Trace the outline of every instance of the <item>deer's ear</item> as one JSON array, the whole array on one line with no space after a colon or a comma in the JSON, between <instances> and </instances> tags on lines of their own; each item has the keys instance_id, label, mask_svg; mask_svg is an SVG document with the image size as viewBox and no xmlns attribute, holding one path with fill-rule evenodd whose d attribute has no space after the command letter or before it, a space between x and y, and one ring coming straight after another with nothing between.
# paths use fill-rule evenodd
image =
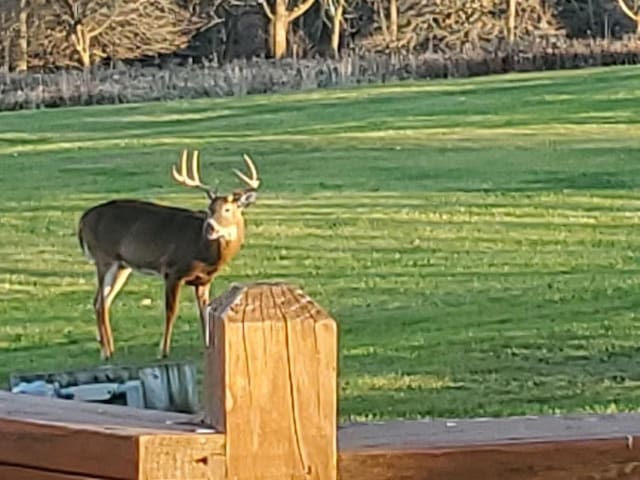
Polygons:
<instances>
[{"instance_id":1,"label":"deer's ear","mask_svg":"<svg viewBox=\"0 0 640 480\"><path fill-rule=\"evenodd\" d=\"M257 194L255 190L249 190L241 193L236 201L237 205L241 208L244 208L256 202Z\"/></svg>"}]
</instances>

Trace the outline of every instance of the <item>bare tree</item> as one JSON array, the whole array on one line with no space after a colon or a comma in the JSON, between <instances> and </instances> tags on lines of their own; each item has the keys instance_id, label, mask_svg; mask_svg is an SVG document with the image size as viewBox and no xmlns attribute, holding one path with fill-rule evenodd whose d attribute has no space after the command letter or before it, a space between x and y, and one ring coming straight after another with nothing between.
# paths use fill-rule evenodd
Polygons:
<instances>
[{"instance_id":1,"label":"bare tree","mask_svg":"<svg viewBox=\"0 0 640 480\"><path fill-rule=\"evenodd\" d=\"M27 53L28 43L28 29L27 25L30 6L28 0L6 0L0 4L0 45L4 59L4 66L9 69L14 69L18 71L25 71L28 66L28 57Z\"/></svg>"},{"instance_id":2,"label":"bare tree","mask_svg":"<svg viewBox=\"0 0 640 480\"><path fill-rule=\"evenodd\" d=\"M368 29L370 34L362 40L361 45L365 48L384 51L389 49L414 50L428 50L449 53L460 52L467 48L493 50L498 42L510 39L536 38L562 35L562 28L555 16L553 8L547 6L547 2L535 0L441 0L430 2L419 0L368 0L373 17Z\"/></svg>"},{"instance_id":3,"label":"bare tree","mask_svg":"<svg viewBox=\"0 0 640 480\"><path fill-rule=\"evenodd\" d=\"M6 4L2 4L0 7L0 55L2 59L2 63L1 67L9 70L12 62L11 56L11 52L14 22L14 11Z\"/></svg>"},{"instance_id":4,"label":"bare tree","mask_svg":"<svg viewBox=\"0 0 640 480\"><path fill-rule=\"evenodd\" d=\"M337 4L334 12L332 24L332 28L331 45L332 49L337 56L339 54L340 38L342 28L344 12L345 4L345 0L337 0Z\"/></svg>"},{"instance_id":5,"label":"bare tree","mask_svg":"<svg viewBox=\"0 0 640 480\"><path fill-rule=\"evenodd\" d=\"M198 14L198 2L179 2L175 0L50 0L34 11L34 18L31 28L36 49L33 56L40 57L41 63L72 64L88 67L106 58L126 59L170 53L187 46L193 34L207 23L207 19Z\"/></svg>"},{"instance_id":6,"label":"bare tree","mask_svg":"<svg viewBox=\"0 0 640 480\"><path fill-rule=\"evenodd\" d=\"M270 47L272 56L276 58L282 58L287 54L287 50L288 42L287 42L289 27L291 23L305 13L313 4L316 0L301 0L294 8L290 9L288 0L273 0L273 6L268 5L268 0L261 0L260 2L270 22Z\"/></svg>"},{"instance_id":7,"label":"bare tree","mask_svg":"<svg viewBox=\"0 0 640 480\"><path fill-rule=\"evenodd\" d=\"M508 0L508 23L507 27L508 33L508 42L513 43L516 37L516 12L517 0Z\"/></svg>"},{"instance_id":8,"label":"bare tree","mask_svg":"<svg viewBox=\"0 0 640 480\"><path fill-rule=\"evenodd\" d=\"M343 32L344 16L346 0L323 0L323 21L329 26L331 34L330 43L333 54L337 57L339 54L340 44L340 40Z\"/></svg>"},{"instance_id":9,"label":"bare tree","mask_svg":"<svg viewBox=\"0 0 640 480\"><path fill-rule=\"evenodd\" d=\"M633 20L636 24L636 35L640 36L640 11L637 13L632 10L632 8L627 5L626 0L617 0L620 7L626 16Z\"/></svg>"},{"instance_id":10,"label":"bare tree","mask_svg":"<svg viewBox=\"0 0 640 480\"><path fill-rule=\"evenodd\" d=\"M395 43L398 38L398 5L397 0L389 0L389 30L390 40Z\"/></svg>"},{"instance_id":11,"label":"bare tree","mask_svg":"<svg viewBox=\"0 0 640 480\"><path fill-rule=\"evenodd\" d=\"M19 0L17 16L18 20L17 26L18 34L16 68L17 71L23 72L28 69L28 25L29 5L28 0Z\"/></svg>"}]
</instances>

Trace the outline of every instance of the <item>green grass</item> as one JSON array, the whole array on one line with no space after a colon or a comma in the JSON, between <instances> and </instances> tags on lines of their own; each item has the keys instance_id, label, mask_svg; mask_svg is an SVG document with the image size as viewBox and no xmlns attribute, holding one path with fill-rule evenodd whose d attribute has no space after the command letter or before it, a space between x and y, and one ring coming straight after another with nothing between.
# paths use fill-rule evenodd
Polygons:
<instances>
[{"instance_id":1,"label":"green grass","mask_svg":"<svg viewBox=\"0 0 640 480\"><path fill-rule=\"evenodd\" d=\"M12 372L56 370L100 364L92 308L94 273L78 248L74 228L83 208L115 196L136 197L200 208L205 205L203 196L173 184L168 168L184 146L201 148L204 179L219 178L222 189L235 186L230 168L241 165L241 153L250 152L260 168L264 181L259 203L248 212L248 241L241 253L214 285L214 295L223 292L230 282L278 278L298 283L338 319L340 330L340 409L342 418L441 416L453 417L635 409L640 405L639 324L640 174L640 68L628 67L402 84L284 95L0 114L0 383ZM164 323L161 281L134 273L112 309L117 363L154 362ZM200 360L201 342L192 291L184 289L173 341L172 359Z\"/></svg>"}]
</instances>

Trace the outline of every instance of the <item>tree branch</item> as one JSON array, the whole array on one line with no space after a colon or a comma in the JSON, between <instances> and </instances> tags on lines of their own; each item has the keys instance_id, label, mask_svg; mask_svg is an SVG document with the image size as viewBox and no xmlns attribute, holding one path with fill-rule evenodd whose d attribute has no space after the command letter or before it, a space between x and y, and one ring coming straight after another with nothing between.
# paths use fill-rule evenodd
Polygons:
<instances>
[{"instance_id":1,"label":"tree branch","mask_svg":"<svg viewBox=\"0 0 640 480\"><path fill-rule=\"evenodd\" d=\"M289 22L293 21L306 12L313 4L316 0L305 0L288 13L288 18Z\"/></svg>"},{"instance_id":2,"label":"tree branch","mask_svg":"<svg viewBox=\"0 0 640 480\"><path fill-rule=\"evenodd\" d=\"M106 30L116 18L119 12L120 4L116 4L113 9L111 15L105 20L101 26L87 34L90 39L100 34Z\"/></svg>"},{"instance_id":3,"label":"tree branch","mask_svg":"<svg viewBox=\"0 0 640 480\"><path fill-rule=\"evenodd\" d=\"M273 20L274 19L274 15L270 9L266 1L267 0L260 0L260 2L259 2L263 9L265 13L269 20Z\"/></svg>"},{"instance_id":4,"label":"tree branch","mask_svg":"<svg viewBox=\"0 0 640 480\"><path fill-rule=\"evenodd\" d=\"M121 59L155 55L174 52L188 45L192 37L208 20L213 23L212 19L199 14L194 14L192 6L183 1L169 0L31 0L37 4L30 26L29 49L33 65L46 66L64 66L68 65L87 66L104 58Z\"/></svg>"}]
</instances>

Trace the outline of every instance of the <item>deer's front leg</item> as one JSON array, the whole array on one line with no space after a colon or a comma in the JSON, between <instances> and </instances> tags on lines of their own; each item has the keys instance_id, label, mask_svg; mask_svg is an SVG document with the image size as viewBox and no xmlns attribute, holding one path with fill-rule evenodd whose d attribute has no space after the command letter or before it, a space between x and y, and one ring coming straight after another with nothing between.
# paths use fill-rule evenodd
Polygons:
<instances>
[{"instance_id":1,"label":"deer's front leg","mask_svg":"<svg viewBox=\"0 0 640 480\"><path fill-rule=\"evenodd\" d=\"M194 288L202 331L203 336L203 340L205 345L209 345L210 341L210 334L208 326L208 321L206 317L206 308L209 303L210 293L210 283L206 283L208 284L194 286Z\"/></svg>"},{"instance_id":2,"label":"deer's front leg","mask_svg":"<svg viewBox=\"0 0 640 480\"><path fill-rule=\"evenodd\" d=\"M178 305L178 299L181 287L181 279L169 276L165 279L165 326L162 344L162 358L167 358L170 348L172 332Z\"/></svg>"}]
</instances>

